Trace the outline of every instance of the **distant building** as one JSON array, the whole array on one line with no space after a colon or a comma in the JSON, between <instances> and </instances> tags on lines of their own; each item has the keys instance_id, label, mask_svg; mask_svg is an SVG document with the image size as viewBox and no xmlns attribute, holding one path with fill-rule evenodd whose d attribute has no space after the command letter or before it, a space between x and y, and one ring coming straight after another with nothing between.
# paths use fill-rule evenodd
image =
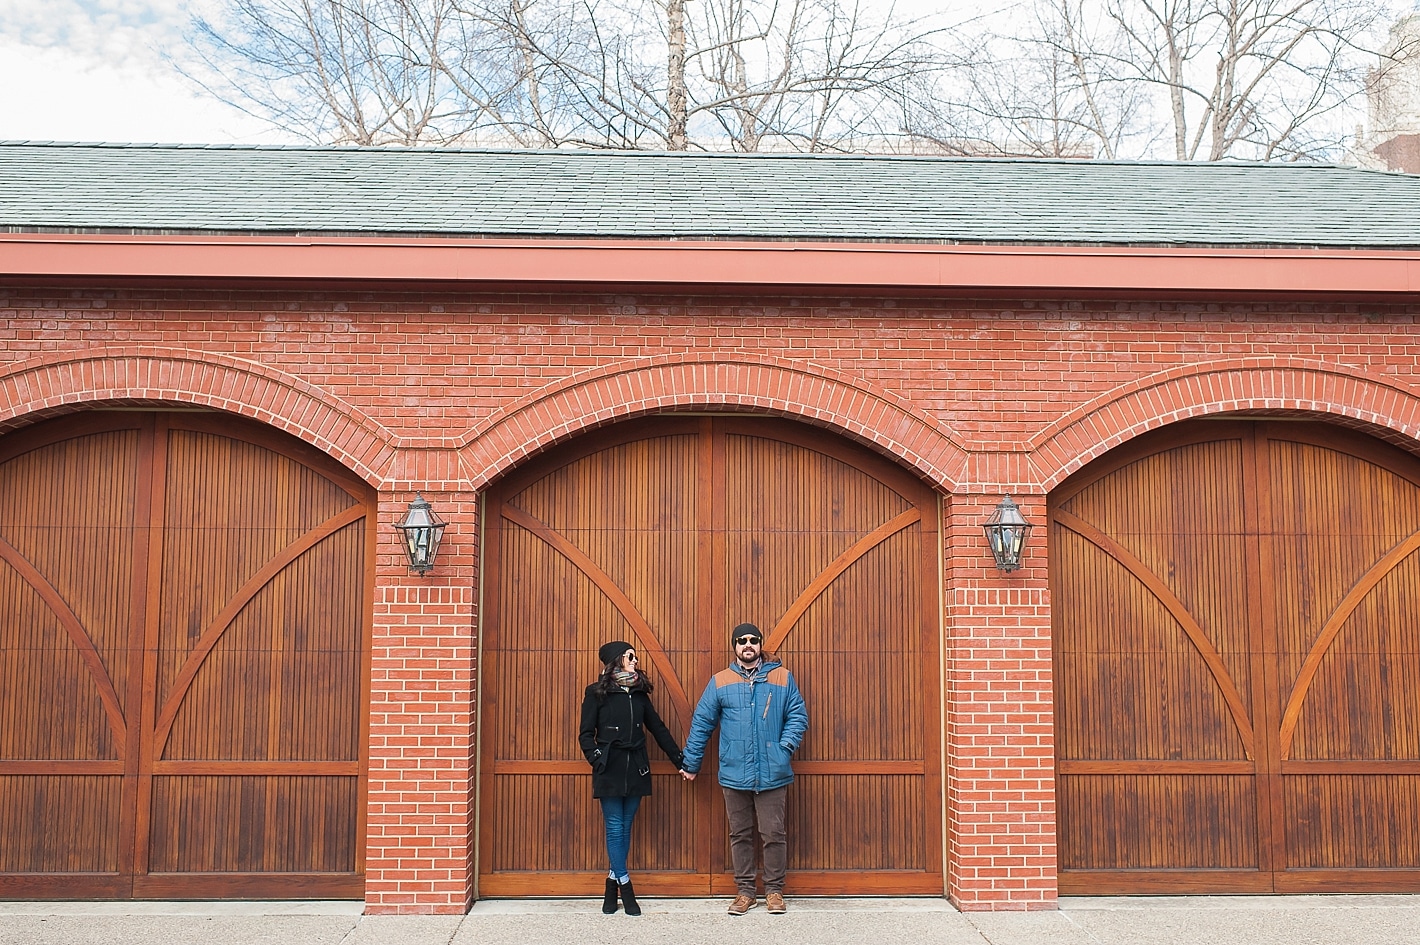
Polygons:
<instances>
[{"instance_id":1,"label":"distant building","mask_svg":"<svg viewBox=\"0 0 1420 945\"><path fill-rule=\"evenodd\" d=\"M1408 173L1420 173L1420 10L1400 19L1392 28L1389 40L1382 51L1379 64L1369 77L1367 85L1368 121L1359 138L1356 157L1361 166Z\"/></svg>"}]
</instances>

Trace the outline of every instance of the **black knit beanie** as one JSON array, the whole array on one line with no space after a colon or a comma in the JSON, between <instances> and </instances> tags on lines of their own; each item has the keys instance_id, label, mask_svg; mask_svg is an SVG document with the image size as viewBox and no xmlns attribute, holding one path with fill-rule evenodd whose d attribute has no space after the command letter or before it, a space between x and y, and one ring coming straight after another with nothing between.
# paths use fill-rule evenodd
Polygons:
<instances>
[{"instance_id":1,"label":"black knit beanie","mask_svg":"<svg viewBox=\"0 0 1420 945\"><path fill-rule=\"evenodd\" d=\"M763 640L763 635L757 626L751 623L743 623L733 628L731 639L732 647L734 646L737 639L742 636L753 636L759 639L762 644Z\"/></svg>"},{"instance_id":2,"label":"black knit beanie","mask_svg":"<svg viewBox=\"0 0 1420 945\"><path fill-rule=\"evenodd\" d=\"M598 655L604 665L615 662L628 651L634 648L630 643L622 641L611 641L599 647Z\"/></svg>"}]
</instances>

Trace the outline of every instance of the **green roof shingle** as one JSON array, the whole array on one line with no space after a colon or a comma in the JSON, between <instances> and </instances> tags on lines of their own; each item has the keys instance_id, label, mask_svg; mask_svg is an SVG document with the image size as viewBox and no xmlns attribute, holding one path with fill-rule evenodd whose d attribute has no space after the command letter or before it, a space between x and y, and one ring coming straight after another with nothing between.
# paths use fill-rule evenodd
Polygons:
<instances>
[{"instance_id":1,"label":"green roof shingle","mask_svg":"<svg viewBox=\"0 0 1420 945\"><path fill-rule=\"evenodd\" d=\"M685 154L606 152L90 145L0 143L0 231L442 234L451 236L1142 245L1420 247L1420 177L1317 164L1155 163L868 156Z\"/></svg>"}]
</instances>

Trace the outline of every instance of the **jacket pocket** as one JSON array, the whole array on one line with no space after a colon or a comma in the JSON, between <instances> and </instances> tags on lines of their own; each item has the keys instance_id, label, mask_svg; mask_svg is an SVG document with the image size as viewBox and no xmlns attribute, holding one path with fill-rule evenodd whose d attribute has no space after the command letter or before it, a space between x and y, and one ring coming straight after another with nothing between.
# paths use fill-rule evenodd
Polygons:
<instances>
[{"instance_id":1,"label":"jacket pocket","mask_svg":"<svg viewBox=\"0 0 1420 945\"><path fill-rule=\"evenodd\" d=\"M755 779L750 762L753 741L734 740L728 741L721 739L719 781L726 786L742 788L753 785Z\"/></svg>"},{"instance_id":2,"label":"jacket pocket","mask_svg":"<svg viewBox=\"0 0 1420 945\"><path fill-rule=\"evenodd\" d=\"M767 742L765 746L769 783L778 783L793 779L793 773L791 763L791 753L776 742Z\"/></svg>"}]
</instances>

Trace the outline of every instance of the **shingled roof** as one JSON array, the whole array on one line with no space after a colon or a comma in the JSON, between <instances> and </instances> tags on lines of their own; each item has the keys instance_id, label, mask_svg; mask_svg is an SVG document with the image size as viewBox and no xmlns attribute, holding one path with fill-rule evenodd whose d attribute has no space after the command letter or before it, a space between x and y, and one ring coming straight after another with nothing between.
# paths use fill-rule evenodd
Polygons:
<instances>
[{"instance_id":1,"label":"shingled roof","mask_svg":"<svg viewBox=\"0 0 1420 945\"><path fill-rule=\"evenodd\" d=\"M486 237L824 241L1082 245L1420 247L1420 177L1320 164L1159 163L781 154L763 155L285 147L104 145L0 142L0 231L255 234L412 234Z\"/></svg>"}]
</instances>

